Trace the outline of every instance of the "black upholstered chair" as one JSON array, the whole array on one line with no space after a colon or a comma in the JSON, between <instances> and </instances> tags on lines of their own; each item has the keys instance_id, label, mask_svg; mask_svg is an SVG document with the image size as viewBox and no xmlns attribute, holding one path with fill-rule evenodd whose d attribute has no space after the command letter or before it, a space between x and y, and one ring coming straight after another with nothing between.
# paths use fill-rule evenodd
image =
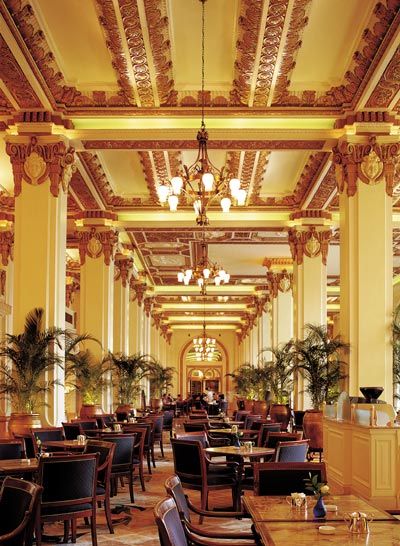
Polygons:
<instances>
[{"instance_id":1,"label":"black upholstered chair","mask_svg":"<svg viewBox=\"0 0 400 546\"><path fill-rule=\"evenodd\" d=\"M309 440L298 440L300 441L295 441L279 442L276 447L275 462L283 462L287 463L296 462L307 462L307 455L309 447Z\"/></svg>"},{"instance_id":2,"label":"black upholstered chair","mask_svg":"<svg viewBox=\"0 0 400 546\"><path fill-rule=\"evenodd\" d=\"M174 416L174 411L172 410L165 410L163 414L164 418L163 425L163 429L164 431L168 431L170 433L170 437L172 437L173 422Z\"/></svg>"},{"instance_id":3,"label":"black upholstered chair","mask_svg":"<svg viewBox=\"0 0 400 546\"><path fill-rule=\"evenodd\" d=\"M98 453L99 457L98 461L96 487L96 499L98 503L104 502L104 506L107 524L109 530L113 535L114 531L112 521L110 502L110 481L112 464L115 448L116 447L114 443L99 440L89 439L86 444L84 452L85 454L92 453Z\"/></svg>"},{"instance_id":4,"label":"black upholstered chair","mask_svg":"<svg viewBox=\"0 0 400 546\"><path fill-rule=\"evenodd\" d=\"M135 427L139 427L145 430L144 451L144 455L147 461L147 465L149 474L153 473L152 472L151 467L151 435L152 427L153 425L147 421L144 421L139 423L135 423ZM128 427L130 426L129 424Z\"/></svg>"},{"instance_id":5,"label":"black upholstered chair","mask_svg":"<svg viewBox=\"0 0 400 546\"><path fill-rule=\"evenodd\" d=\"M96 416L97 427L100 429L108 428L108 427L112 428L113 423L116 422L115 414L101 414L103 415Z\"/></svg>"},{"instance_id":6,"label":"black upholstered chair","mask_svg":"<svg viewBox=\"0 0 400 546\"><path fill-rule=\"evenodd\" d=\"M164 417L164 415L158 415L152 418L153 423L152 438L152 459L155 467L154 456L154 447L157 442L160 447L161 455L164 459L163 439Z\"/></svg>"},{"instance_id":7,"label":"black upholstered chair","mask_svg":"<svg viewBox=\"0 0 400 546\"><path fill-rule=\"evenodd\" d=\"M203 448L210 447L210 446L207 435L205 431L195 431L193 432L175 433L175 438L180 440L189 441L196 441L200 442Z\"/></svg>"},{"instance_id":8,"label":"black upholstered chair","mask_svg":"<svg viewBox=\"0 0 400 546\"><path fill-rule=\"evenodd\" d=\"M173 453L175 473L180 479L184 487L191 489L197 490L201 492L201 509L208 510L208 500L209 492L215 490L230 489L232 493L233 505L236 511L240 505L240 477L238 474L238 463L233 461L225 462L212 462L206 455L200 441L191 441L179 439L171 439Z\"/></svg>"},{"instance_id":9,"label":"black upholstered chair","mask_svg":"<svg viewBox=\"0 0 400 546\"><path fill-rule=\"evenodd\" d=\"M76 419L71 422L76 423L80 424L81 434L84 434L88 436L94 431L99 428L98 427L97 421L94 417L93 419ZM96 432L93 433L96 434Z\"/></svg>"},{"instance_id":10,"label":"black upholstered chair","mask_svg":"<svg viewBox=\"0 0 400 546\"><path fill-rule=\"evenodd\" d=\"M19 479L10 477L6 477L2 485L0 492L0 544L6 546L31 546L33 542L33 534L38 514L38 511L42 489L39 485Z\"/></svg>"},{"instance_id":11,"label":"black upholstered chair","mask_svg":"<svg viewBox=\"0 0 400 546\"><path fill-rule=\"evenodd\" d=\"M24 451L24 445L23 440L11 440L5 439L7 440L0 440L0 459L19 459L23 457Z\"/></svg>"},{"instance_id":12,"label":"black upholstered chair","mask_svg":"<svg viewBox=\"0 0 400 546\"><path fill-rule=\"evenodd\" d=\"M297 441L302 439L302 432L291 433L281 432L273 432L269 431L267 435L265 446L271 448L276 449L278 442L289 442Z\"/></svg>"},{"instance_id":13,"label":"black upholstered chair","mask_svg":"<svg viewBox=\"0 0 400 546\"><path fill-rule=\"evenodd\" d=\"M280 424L278 423L265 423L267 424L262 424L259 430L257 444L258 447L264 447L266 446L267 438L269 432L280 432Z\"/></svg>"},{"instance_id":14,"label":"black upholstered chair","mask_svg":"<svg viewBox=\"0 0 400 546\"><path fill-rule=\"evenodd\" d=\"M98 453L94 454L86 454L41 458L39 463L38 482L43 488L40 519L41 523L60 521L64 521L64 542L68 541L70 525L71 523L71 536L72 542L76 541L77 518L90 518L91 536L93 546L97 546L96 517L96 488ZM41 525L37 525L36 534L39 545L41 540Z\"/></svg>"},{"instance_id":15,"label":"black upholstered chair","mask_svg":"<svg viewBox=\"0 0 400 546\"><path fill-rule=\"evenodd\" d=\"M254 463L254 495L289 495L292 491L303 492L310 495L311 493L305 489L305 480L309 479L311 474L312 476L317 475L319 482L326 482L326 469L324 463L316 463L302 462L296 463L269 462L265 463Z\"/></svg>"},{"instance_id":16,"label":"black upholstered chair","mask_svg":"<svg viewBox=\"0 0 400 546\"><path fill-rule=\"evenodd\" d=\"M263 419L263 416L261 415L249 414L248 416L247 414L244 420L244 429L252 429L253 424L255 421L259 421Z\"/></svg>"},{"instance_id":17,"label":"black upholstered chair","mask_svg":"<svg viewBox=\"0 0 400 546\"><path fill-rule=\"evenodd\" d=\"M79 423L65 423L63 422L62 424L64 432L65 438L67 440L74 440L76 439L78 435L83 434L83 431Z\"/></svg>"},{"instance_id":18,"label":"black upholstered chair","mask_svg":"<svg viewBox=\"0 0 400 546\"><path fill-rule=\"evenodd\" d=\"M143 467L145 454L144 453L144 446L146 434L146 429L132 424L124 428L124 433L131 434L136 434L136 438L134 446L133 459L133 468L138 470L142 491L145 491L144 473L144 469Z\"/></svg>"},{"instance_id":19,"label":"black upholstered chair","mask_svg":"<svg viewBox=\"0 0 400 546\"><path fill-rule=\"evenodd\" d=\"M104 439L115 444L115 449L112 462L111 473L111 496L115 496L118 492L118 478L128 477L128 481L130 497L130 501L134 503L133 480L133 469L134 447L136 440L136 434L130 434L110 435L108 434Z\"/></svg>"},{"instance_id":20,"label":"black upholstered chair","mask_svg":"<svg viewBox=\"0 0 400 546\"><path fill-rule=\"evenodd\" d=\"M35 455L37 455L38 451L38 447L37 442L39 439L42 444L48 441L61 441L65 439L63 427L47 427L45 428L37 428L31 429L32 438ZM56 451L63 451L63 448L61 446L59 449L52 447L45 450L49 452Z\"/></svg>"},{"instance_id":21,"label":"black upholstered chair","mask_svg":"<svg viewBox=\"0 0 400 546\"><path fill-rule=\"evenodd\" d=\"M193 420L195 421L184 422L183 424L184 430L185 432L204 431L208 429L209 429L209 425L208 421L204 420Z\"/></svg>"}]
</instances>

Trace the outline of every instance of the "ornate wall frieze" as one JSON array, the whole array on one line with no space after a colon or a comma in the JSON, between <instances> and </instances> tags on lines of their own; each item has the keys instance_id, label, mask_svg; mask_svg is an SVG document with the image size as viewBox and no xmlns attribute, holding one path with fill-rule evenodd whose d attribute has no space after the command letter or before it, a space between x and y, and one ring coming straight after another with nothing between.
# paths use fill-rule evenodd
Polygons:
<instances>
[{"instance_id":1,"label":"ornate wall frieze","mask_svg":"<svg viewBox=\"0 0 400 546\"><path fill-rule=\"evenodd\" d=\"M265 174L267 169L269 160L270 152L268 151L261 151L259 156L255 174L254 179L253 187L251 195L249 197L249 204L256 204L260 197L260 193Z\"/></svg>"},{"instance_id":2,"label":"ornate wall frieze","mask_svg":"<svg viewBox=\"0 0 400 546\"><path fill-rule=\"evenodd\" d=\"M330 230L318 230L313 226L305 230L292 228L288 230L289 240L289 244L293 260L299 265L303 264L304 256L314 258L321 255L323 264L326 265L330 239L332 234Z\"/></svg>"},{"instance_id":3,"label":"ornate wall frieze","mask_svg":"<svg viewBox=\"0 0 400 546\"><path fill-rule=\"evenodd\" d=\"M330 212L325 210L315 209L307 209L295 211L290 214L290 220L305 219L324 219L331 220L332 216Z\"/></svg>"},{"instance_id":4,"label":"ornate wall frieze","mask_svg":"<svg viewBox=\"0 0 400 546\"><path fill-rule=\"evenodd\" d=\"M1 261L3 266L8 266L9 260L13 260L14 236L13 231L9 230L11 231L0 231L0 249Z\"/></svg>"},{"instance_id":5,"label":"ornate wall frieze","mask_svg":"<svg viewBox=\"0 0 400 546\"><path fill-rule=\"evenodd\" d=\"M150 72L148 64L147 55L144 42L137 2L136 0L118 0L119 7L129 52L138 94L142 107L150 107L155 105Z\"/></svg>"},{"instance_id":6,"label":"ornate wall frieze","mask_svg":"<svg viewBox=\"0 0 400 546\"><path fill-rule=\"evenodd\" d=\"M319 150L323 148L325 144L325 140L210 140L208 144L208 149L239 150L288 150L292 149L311 150ZM173 150L198 149L197 141L193 140L91 140L82 142L86 150L113 149L156 150Z\"/></svg>"},{"instance_id":7,"label":"ornate wall frieze","mask_svg":"<svg viewBox=\"0 0 400 546\"><path fill-rule=\"evenodd\" d=\"M89 189L78 168L73 175L70 182L70 187L76 195L82 205L84 210L97 209L99 205Z\"/></svg>"},{"instance_id":8,"label":"ornate wall frieze","mask_svg":"<svg viewBox=\"0 0 400 546\"><path fill-rule=\"evenodd\" d=\"M9 156L12 164L14 179L14 193L16 197L21 193L23 180L32 185L41 185L46 179L50 179L50 190L53 196L57 197L59 194L59 187L61 186L64 192L68 190L69 183L75 168L74 148L69 148L61 141L53 143L40 143L36 137L31 137L29 144L24 143L6 142L6 151Z\"/></svg>"},{"instance_id":9,"label":"ornate wall frieze","mask_svg":"<svg viewBox=\"0 0 400 546\"><path fill-rule=\"evenodd\" d=\"M126 257L117 257L114 262L117 274L115 280L121 279L122 286L125 288L128 284L130 275L133 268L133 259Z\"/></svg>"},{"instance_id":10,"label":"ornate wall frieze","mask_svg":"<svg viewBox=\"0 0 400 546\"><path fill-rule=\"evenodd\" d=\"M396 51L367 102L365 107L373 108L377 107L378 108L388 107L399 91L400 89L400 45Z\"/></svg>"},{"instance_id":11,"label":"ornate wall frieze","mask_svg":"<svg viewBox=\"0 0 400 546\"><path fill-rule=\"evenodd\" d=\"M337 186L336 178L335 173L335 168L332 164L328 171L308 205L309 209L317 209L321 210L325 206L327 201L330 197Z\"/></svg>"},{"instance_id":12,"label":"ornate wall frieze","mask_svg":"<svg viewBox=\"0 0 400 546\"><path fill-rule=\"evenodd\" d=\"M393 193L395 166L395 160L400 153L400 143L381 144L377 143L375 136L371 136L368 143L360 144L355 144L344 141L339 142L337 146L333 148L333 161L336 166L336 175L339 193L342 193L347 188L347 194L349 197L355 195L357 191L357 183L359 178L363 183L369 185L374 185L383 181L386 185L386 192L391 198Z\"/></svg>"},{"instance_id":13,"label":"ornate wall frieze","mask_svg":"<svg viewBox=\"0 0 400 546\"><path fill-rule=\"evenodd\" d=\"M88 229L82 230L77 233L78 238L79 252L81 265L84 265L86 260L86 256L93 258L99 258L103 253L104 259L104 263L108 266L114 258L114 254L118 238L117 232L113 230L103 230L94 226Z\"/></svg>"},{"instance_id":14,"label":"ornate wall frieze","mask_svg":"<svg viewBox=\"0 0 400 546\"><path fill-rule=\"evenodd\" d=\"M0 34L0 77L20 108L42 108L43 106L27 79L25 75L5 41L3 37Z\"/></svg>"}]
</instances>

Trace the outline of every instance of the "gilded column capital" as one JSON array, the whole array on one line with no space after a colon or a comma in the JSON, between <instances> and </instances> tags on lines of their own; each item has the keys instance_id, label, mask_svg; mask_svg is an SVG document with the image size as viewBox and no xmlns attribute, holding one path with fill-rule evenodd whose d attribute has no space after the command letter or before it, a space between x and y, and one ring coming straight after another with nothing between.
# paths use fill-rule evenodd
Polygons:
<instances>
[{"instance_id":1,"label":"gilded column capital","mask_svg":"<svg viewBox=\"0 0 400 546\"><path fill-rule=\"evenodd\" d=\"M291 228L288 230L289 244L293 260L297 265L301 265L303 263L304 257L314 258L321 255L323 264L326 265L330 239L332 235L331 230L322 227L318 228L315 226L304 227Z\"/></svg>"},{"instance_id":2,"label":"gilded column capital","mask_svg":"<svg viewBox=\"0 0 400 546\"><path fill-rule=\"evenodd\" d=\"M0 230L0 246L1 262L3 266L7 266L10 260L13 261L14 239L14 233L12 229L8 230Z\"/></svg>"},{"instance_id":3,"label":"gilded column capital","mask_svg":"<svg viewBox=\"0 0 400 546\"><path fill-rule=\"evenodd\" d=\"M270 295L274 298L278 298L278 292L285 293L292 289L293 277L292 273L290 273L285 269L276 272L270 271L267 272L267 279L269 290Z\"/></svg>"},{"instance_id":4,"label":"gilded column capital","mask_svg":"<svg viewBox=\"0 0 400 546\"><path fill-rule=\"evenodd\" d=\"M153 305L153 300L155 299L151 296L146 296L143 301L145 314L146 314L146 317L150 317Z\"/></svg>"},{"instance_id":5,"label":"gilded column capital","mask_svg":"<svg viewBox=\"0 0 400 546\"><path fill-rule=\"evenodd\" d=\"M400 143L381 143L377 142L376 136L371 136L366 143L355 143L344 140L338 142L337 146L333 147L333 161L335 165L338 190L342 194L347 187L347 195L350 197L355 195L357 191L358 178L367 185L374 185L384 182L386 186L386 194L391 197L393 193L395 162L400 153Z\"/></svg>"},{"instance_id":6,"label":"gilded column capital","mask_svg":"<svg viewBox=\"0 0 400 546\"><path fill-rule=\"evenodd\" d=\"M32 185L39 185L49 178L50 181L50 189L51 193L54 197L58 197L60 186L66 193L73 173L76 169L75 162L74 148L68 147L63 140L49 142L48 139L41 140L41 137L31 136L29 142L21 141L21 137L17 140L9 139L6 144L6 151L10 158L12 166L14 178L14 192L15 196L21 195L22 187L22 180Z\"/></svg>"},{"instance_id":7,"label":"gilded column capital","mask_svg":"<svg viewBox=\"0 0 400 546\"><path fill-rule=\"evenodd\" d=\"M73 276L66 275L66 292L65 296L66 302L66 307L70 307L73 304L74 300L75 293L80 289L80 284L79 279Z\"/></svg>"},{"instance_id":8,"label":"gilded column capital","mask_svg":"<svg viewBox=\"0 0 400 546\"><path fill-rule=\"evenodd\" d=\"M134 298L131 300L133 301L137 300L139 308L140 307L141 307L143 302L144 296L147 288L147 284L144 280L136 279L132 276L131 275L130 282L130 288L134 294Z\"/></svg>"},{"instance_id":9,"label":"gilded column capital","mask_svg":"<svg viewBox=\"0 0 400 546\"><path fill-rule=\"evenodd\" d=\"M81 265L84 265L86 260L86 256L93 258L99 258L103 253L105 265L109 266L113 259L115 250L118 240L118 233L113 229L106 228L99 226L89 226L85 228L81 228L78 232L79 252Z\"/></svg>"},{"instance_id":10,"label":"gilded column capital","mask_svg":"<svg viewBox=\"0 0 400 546\"><path fill-rule=\"evenodd\" d=\"M122 286L125 288L128 286L130 274L133 268L133 259L129 257L119 255L114 259L115 269L115 280L121 279Z\"/></svg>"}]
</instances>

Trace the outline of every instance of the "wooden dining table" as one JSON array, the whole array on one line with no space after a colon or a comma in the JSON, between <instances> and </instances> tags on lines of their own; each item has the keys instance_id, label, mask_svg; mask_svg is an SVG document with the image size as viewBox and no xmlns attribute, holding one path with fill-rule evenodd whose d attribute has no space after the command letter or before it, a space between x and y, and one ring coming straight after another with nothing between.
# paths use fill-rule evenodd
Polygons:
<instances>
[{"instance_id":1,"label":"wooden dining table","mask_svg":"<svg viewBox=\"0 0 400 546\"><path fill-rule=\"evenodd\" d=\"M263 447L253 447L249 449L244 446L237 447L231 446L220 446L216 447L211 447L205 448L206 453L215 456L219 455L222 456L234 456L243 461L245 458L249 458L250 460L254 458L261 458L273 455L275 454L275 449L271 448Z\"/></svg>"},{"instance_id":2,"label":"wooden dining table","mask_svg":"<svg viewBox=\"0 0 400 546\"><path fill-rule=\"evenodd\" d=\"M0 475L21 474L28 474L36 472L38 469L39 464L37 458L28 459L22 458L24 459L6 459L0 460Z\"/></svg>"},{"instance_id":3,"label":"wooden dining table","mask_svg":"<svg viewBox=\"0 0 400 546\"><path fill-rule=\"evenodd\" d=\"M73 450L74 451L82 451L85 449L86 443L80 443L76 440L51 440L47 441L42 441L42 448L46 449L51 448L56 448L62 450L69 451Z\"/></svg>"}]
</instances>

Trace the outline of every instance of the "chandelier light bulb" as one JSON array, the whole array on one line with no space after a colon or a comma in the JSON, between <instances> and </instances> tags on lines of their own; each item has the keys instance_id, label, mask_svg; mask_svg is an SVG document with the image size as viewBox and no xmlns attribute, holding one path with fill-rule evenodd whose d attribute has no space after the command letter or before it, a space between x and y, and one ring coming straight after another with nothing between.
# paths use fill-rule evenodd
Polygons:
<instances>
[{"instance_id":1,"label":"chandelier light bulb","mask_svg":"<svg viewBox=\"0 0 400 546\"><path fill-rule=\"evenodd\" d=\"M178 281L179 282L183 282L184 280L185 275L184 274L181 270L180 273L179 271L177 275Z\"/></svg>"},{"instance_id":2,"label":"chandelier light bulb","mask_svg":"<svg viewBox=\"0 0 400 546\"><path fill-rule=\"evenodd\" d=\"M240 180L237 178L232 178L229 183L229 185L230 191L232 196L235 196L237 192L240 188Z\"/></svg>"},{"instance_id":3,"label":"chandelier light bulb","mask_svg":"<svg viewBox=\"0 0 400 546\"><path fill-rule=\"evenodd\" d=\"M225 281L226 273L224 269L220 269L218 272L218 276L220 277L222 281Z\"/></svg>"},{"instance_id":4,"label":"chandelier light bulb","mask_svg":"<svg viewBox=\"0 0 400 546\"><path fill-rule=\"evenodd\" d=\"M203 275L205 279L209 279L210 275L210 273L211 273L209 268L204 268L203 271Z\"/></svg>"},{"instance_id":5,"label":"chandelier light bulb","mask_svg":"<svg viewBox=\"0 0 400 546\"><path fill-rule=\"evenodd\" d=\"M201 287L204 285L204 279L200 277L197 281L197 282L200 288Z\"/></svg>"},{"instance_id":6,"label":"chandelier light bulb","mask_svg":"<svg viewBox=\"0 0 400 546\"><path fill-rule=\"evenodd\" d=\"M193 204L194 212L195 210L196 215L199 215L201 210L201 201L199 200L195 200Z\"/></svg>"},{"instance_id":7,"label":"chandelier light bulb","mask_svg":"<svg viewBox=\"0 0 400 546\"><path fill-rule=\"evenodd\" d=\"M190 281L190 278L186 276L184 276L183 281L185 286L188 286Z\"/></svg>"},{"instance_id":8,"label":"chandelier light bulb","mask_svg":"<svg viewBox=\"0 0 400 546\"><path fill-rule=\"evenodd\" d=\"M180 194L183 186L183 180L180 176L176 176L171 179L171 183L173 194L178 195Z\"/></svg>"},{"instance_id":9,"label":"chandelier light bulb","mask_svg":"<svg viewBox=\"0 0 400 546\"><path fill-rule=\"evenodd\" d=\"M222 198L220 203L222 210L224 213L228 213L230 209L231 205L231 200L229 197L226 197Z\"/></svg>"},{"instance_id":10,"label":"chandelier light bulb","mask_svg":"<svg viewBox=\"0 0 400 546\"><path fill-rule=\"evenodd\" d=\"M230 279L230 275L231 274L227 273L225 275L225 281L224 281L226 284L229 283Z\"/></svg>"},{"instance_id":11,"label":"chandelier light bulb","mask_svg":"<svg viewBox=\"0 0 400 546\"><path fill-rule=\"evenodd\" d=\"M185 276L190 280L192 278L193 270L191 269L187 269L185 272Z\"/></svg>"},{"instance_id":12,"label":"chandelier light bulb","mask_svg":"<svg viewBox=\"0 0 400 546\"><path fill-rule=\"evenodd\" d=\"M166 203L168 198L169 192L170 191L168 186L163 184L158 186L157 191L158 198L161 204L165 204Z\"/></svg>"},{"instance_id":13,"label":"chandelier light bulb","mask_svg":"<svg viewBox=\"0 0 400 546\"><path fill-rule=\"evenodd\" d=\"M220 286L221 282L221 278L218 276L217 275L214 279L215 284L216 286Z\"/></svg>"},{"instance_id":14,"label":"chandelier light bulb","mask_svg":"<svg viewBox=\"0 0 400 546\"><path fill-rule=\"evenodd\" d=\"M170 209L171 212L175 212L177 211L178 201L178 197L175 195L173 194L168 196L168 202Z\"/></svg>"},{"instance_id":15,"label":"chandelier light bulb","mask_svg":"<svg viewBox=\"0 0 400 546\"><path fill-rule=\"evenodd\" d=\"M212 191L214 182L214 177L212 173L208 172L207 172L202 175L202 180L204 187L205 191L209 192Z\"/></svg>"},{"instance_id":16,"label":"chandelier light bulb","mask_svg":"<svg viewBox=\"0 0 400 546\"><path fill-rule=\"evenodd\" d=\"M238 206L243 206L245 205L246 197L246 191L243 189L239 189L237 192L236 197Z\"/></svg>"}]
</instances>

